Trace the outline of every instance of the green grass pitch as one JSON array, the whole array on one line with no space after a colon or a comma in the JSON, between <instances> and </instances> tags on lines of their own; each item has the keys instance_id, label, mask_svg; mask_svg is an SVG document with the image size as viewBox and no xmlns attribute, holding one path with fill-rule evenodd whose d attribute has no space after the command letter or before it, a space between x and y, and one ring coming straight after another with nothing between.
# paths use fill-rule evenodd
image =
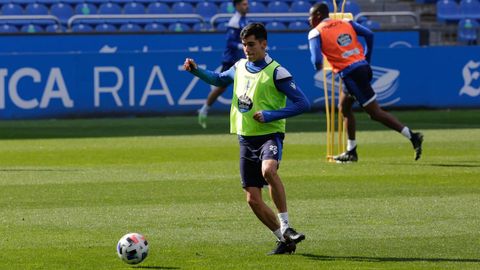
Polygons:
<instances>
[{"instance_id":1,"label":"green grass pitch","mask_svg":"<svg viewBox=\"0 0 480 270\"><path fill-rule=\"evenodd\" d=\"M0 121L0 269L307 269L480 269L480 110L463 110L459 111L397 111L392 113L412 128L423 132L425 137L423 158L417 162L413 161L413 151L410 144L404 137L369 120L364 113L357 113L358 123L359 162L355 164L330 164L325 162L325 116L321 114L308 114L288 120L283 160L279 171L287 190L290 217L293 227L307 235L307 239L297 246L297 254L289 256L264 256L275 244L275 238L255 217L245 202L238 171L238 144L235 136L228 134L228 117L223 115L209 117L209 129L203 130L197 126L195 117L136 118L120 119L26 121ZM142 232L150 241L150 254L142 264L132 267L118 260L115 249L118 239L127 232Z\"/></svg>"}]
</instances>

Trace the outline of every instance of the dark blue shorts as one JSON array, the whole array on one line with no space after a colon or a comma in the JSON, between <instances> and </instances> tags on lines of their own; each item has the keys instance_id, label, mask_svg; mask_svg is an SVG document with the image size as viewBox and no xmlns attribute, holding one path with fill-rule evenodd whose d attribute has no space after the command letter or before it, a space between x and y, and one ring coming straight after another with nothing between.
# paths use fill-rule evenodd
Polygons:
<instances>
[{"instance_id":1,"label":"dark blue shorts","mask_svg":"<svg viewBox=\"0 0 480 270\"><path fill-rule=\"evenodd\" d=\"M242 187L257 187L261 188L269 184L263 179L262 171L262 160L276 160L280 162L282 155L284 133L274 133L276 134L271 134L259 136L238 136L240 148L240 168Z\"/></svg>"},{"instance_id":2,"label":"dark blue shorts","mask_svg":"<svg viewBox=\"0 0 480 270\"><path fill-rule=\"evenodd\" d=\"M361 65L350 72L342 78L344 83L346 87L347 93L353 96L359 103L363 107L364 107L376 99L376 95L371 85L372 75L372 71L370 65Z\"/></svg>"}]
</instances>

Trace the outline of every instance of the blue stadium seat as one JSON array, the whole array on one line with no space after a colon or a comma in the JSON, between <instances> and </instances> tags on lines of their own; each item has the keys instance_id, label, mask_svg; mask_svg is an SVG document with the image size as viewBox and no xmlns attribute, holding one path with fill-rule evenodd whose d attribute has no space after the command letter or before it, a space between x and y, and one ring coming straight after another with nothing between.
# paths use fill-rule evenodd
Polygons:
<instances>
[{"instance_id":1,"label":"blue stadium seat","mask_svg":"<svg viewBox=\"0 0 480 270\"><path fill-rule=\"evenodd\" d=\"M301 13L302 12L309 12L311 5L309 2L300 0L301 1L295 1L290 5L291 12Z\"/></svg>"},{"instance_id":2,"label":"blue stadium seat","mask_svg":"<svg viewBox=\"0 0 480 270\"><path fill-rule=\"evenodd\" d=\"M268 4L268 12L273 13L285 13L289 12L289 7L287 3L282 1L273 1Z\"/></svg>"},{"instance_id":3,"label":"blue stadium seat","mask_svg":"<svg viewBox=\"0 0 480 270\"><path fill-rule=\"evenodd\" d=\"M168 29L165 26L165 25L157 23L149 23L145 25L144 30L150 32L164 32Z\"/></svg>"},{"instance_id":4,"label":"blue stadium seat","mask_svg":"<svg viewBox=\"0 0 480 270\"><path fill-rule=\"evenodd\" d=\"M117 31L116 27L112 24L104 23L102 23L95 26L95 31L98 32L113 32Z\"/></svg>"},{"instance_id":5,"label":"blue stadium seat","mask_svg":"<svg viewBox=\"0 0 480 270\"><path fill-rule=\"evenodd\" d=\"M212 30L211 27L210 23L195 23L192 28L193 31L198 32L204 32Z\"/></svg>"},{"instance_id":6,"label":"blue stadium seat","mask_svg":"<svg viewBox=\"0 0 480 270\"><path fill-rule=\"evenodd\" d=\"M73 16L74 14L73 8L68 4L65 4L60 2L55 4L50 7L50 11L51 15L55 16L60 19L60 20L62 24L66 24L67 23L69 18Z\"/></svg>"},{"instance_id":7,"label":"blue stadium seat","mask_svg":"<svg viewBox=\"0 0 480 270\"><path fill-rule=\"evenodd\" d=\"M176 2L172 5L171 12L171 13L176 14L192 14L194 13L194 9L192 5L190 3L182 2Z\"/></svg>"},{"instance_id":8,"label":"blue stadium seat","mask_svg":"<svg viewBox=\"0 0 480 270\"><path fill-rule=\"evenodd\" d=\"M478 38L477 34L480 28L479 24L476 20L468 18L466 18L459 21L457 33L457 38L459 42L460 43L466 45L476 45L477 43Z\"/></svg>"},{"instance_id":9,"label":"blue stadium seat","mask_svg":"<svg viewBox=\"0 0 480 270\"><path fill-rule=\"evenodd\" d=\"M284 23L275 21L271 22L268 22L265 26L265 28L269 31L282 31L287 29Z\"/></svg>"},{"instance_id":10,"label":"blue stadium seat","mask_svg":"<svg viewBox=\"0 0 480 270\"><path fill-rule=\"evenodd\" d=\"M23 25L20 30L21 32L28 33L37 33L45 31L43 29L43 28L38 25L34 24L29 24L27 25Z\"/></svg>"},{"instance_id":11,"label":"blue stadium seat","mask_svg":"<svg viewBox=\"0 0 480 270\"><path fill-rule=\"evenodd\" d=\"M84 0L62 0L62 3L68 4L72 6L72 7L85 2ZM42 1L46 2L49 1L51 5L52 4L59 2L55 0L38 0L39 3L43 2Z\"/></svg>"},{"instance_id":12,"label":"blue stadium seat","mask_svg":"<svg viewBox=\"0 0 480 270\"><path fill-rule=\"evenodd\" d=\"M460 16L461 14L462 18L467 18L480 19L480 4L479 0L461 0L459 4Z\"/></svg>"},{"instance_id":13,"label":"blue stadium seat","mask_svg":"<svg viewBox=\"0 0 480 270\"><path fill-rule=\"evenodd\" d=\"M215 3L209 2L203 1L205 2L199 2L196 6L196 13L202 16L205 20L209 21L211 17L218 13L217 7Z\"/></svg>"},{"instance_id":14,"label":"blue stadium seat","mask_svg":"<svg viewBox=\"0 0 480 270\"><path fill-rule=\"evenodd\" d=\"M126 4L125 4L123 9L125 14L145 14L146 12L145 6L143 4L134 2L133 1Z\"/></svg>"},{"instance_id":15,"label":"blue stadium seat","mask_svg":"<svg viewBox=\"0 0 480 270\"><path fill-rule=\"evenodd\" d=\"M10 2L15 2L17 4L26 6L27 5L31 4L36 3L36 0L15 0Z\"/></svg>"},{"instance_id":16,"label":"blue stadium seat","mask_svg":"<svg viewBox=\"0 0 480 270\"><path fill-rule=\"evenodd\" d=\"M369 19L365 20L360 24L366 27L371 30L377 30L381 28L381 26L379 22L372 20Z\"/></svg>"},{"instance_id":17,"label":"blue stadium seat","mask_svg":"<svg viewBox=\"0 0 480 270\"><path fill-rule=\"evenodd\" d=\"M90 3L82 3L75 6L75 14L82 15L86 15L97 14L97 10L96 6Z\"/></svg>"},{"instance_id":18,"label":"blue stadium seat","mask_svg":"<svg viewBox=\"0 0 480 270\"><path fill-rule=\"evenodd\" d=\"M90 26L91 25L85 24L79 23L81 24L74 24L72 27L72 32L92 32L93 30L94 29Z\"/></svg>"},{"instance_id":19,"label":"blue stadium seat","mask_svg":"<svg viewBox=\"0 0 480 270\"><path fill-rule=\"evenodd\" d=\"M109 3L104 3L99 6L98 13L101 14L122 14L122 11L119 5L117 4L112 3L108 2Z\"/></svg>"},{"instance_id":20,"label":"blue stadium seat","mask_svg":"<svg viewBox=\"0 0 480 270\"><path fill-rule=\"evenodd\" d=\"M188 24L177 22L178 23L173 23L168 26L168 30L171 32L184 32L189 31L191 30Z\"/></svg>"},{"instance_id":21,"label":"blue stadium seat","mask_svg":"<svg viewBox=\"0 0 480 270\"><path fill-rule=\"evenodd\" d=\"M154 3L150 3L147 7L147 13L152 14L169 14L170 12L169 6L164 3L156 2L152 2Z\"/></svg>"},{"instance_id":22,"label":"blue stadium seat","mask_svg":"<svg viewBox=\"0 0 480 270\"><path fill-rule=\"evenodd\" d=\"M249 12L254 13L265 13L267 9L266 8L264 4L260 2L256 1L251 1L253 2L249 2Z\"/></svg>"},{"instance_id":23,"label":"blue stadium seat","mask_svg":"<svg viewBox=\"0 0 480 270\"><path fill-rule=\"evenodd\" d=\"M228 22L221 22L215 25L215 30L219 32L225 32L227 28Z\"/></svg>"},{"instance_id":24,"label":"blue stadium seat","mask_svg":"<svg viewBox=\"0 0 480 270\"><path fill-rule=\"evenodd\" d=\"M84 2L93 4L97 6L102 6L100 5L108 3L111 1L109 0L84 0Z\"/></svg>"},{"instance_id":25,"label":"blue stadium seat","mask_svg":"<svg viewBox=\"0 0 480 270\"><path fill-rule=\"evenodd\" d=\"M460 18L460 13L458 5L454 0L439 0L436 5L437 9L437 21L441 22L458 21Z\"/></svg>"},{"instance_id":26,"label":"blue stadium seat","mask_svg":"<svg viewBox=\"0 0 480 270\"><path fill-rule=\"evenodd\" d=\"M290 22L288 25L288 29L290 30L301 31L305 31L310 29L310 27L308 23L304 21L293 21L295 22Z\"/></svg>"},{"instance_id":27,"label":"blue stadium seat","mask_svg":"<svg viewBox=\"0 0 480 270\"><path fill-rule=\"evenodd\" d=\"M219 13L233 13L235 12L235 8L231 1L229 2L222 2L219 7ZM252 12L251 9L251 2L250 5L250 12Z\"/></svg>"},{"instance_id":28,"label":"blue stadium seat","mask_svg":"<svg viewBox=\"0 0 480 270\"><path fill-rule=\"evenodd\" d=\"M15 26L7 24L1 24L0 27L0 33L13 33L18 32L18 30Z\"/></svg>"},{"instance_id":29,"label":"blue stadium seat","mask_svg":"<svg viewBox=\"0 0 480 270\"><path fill-rule=\"evenodd\" d=\"M25 8L25 14L28 15L48 15L49 12L47 7L45 5L36 3L31 3L33 4L28 4Z\"/></svg>"},{"instance_id":30,"label":"blue stadium seat","mask_svg":"<svg viewBox=\"0 0 480 270\"><path fill-rule=\"evenodd\" d=\"M47 25L45 29L45 32L52 33L54 33L65 32L65 28L61 25L55 24L49 24L51 25Z\"/></svg>"},{"instance_id":31,"label":"blue stadium seat","mask_svg":"<svg viewBox=\"0 0 480 270\"><path fill-rule=\"evenodd\" d=\"M2 15L23 15L24 12L21 6L17 4L13 3L9 3L2 6L1 11Z\"/></svg>"},{"instance_id":32,"label":"blue stadium seat","mask_svg":"<svg viewBox=\"0 0 480 270\"><path fill-rule=\"evenodd\" d=\"M122 24L119 29L119 31L124 32L139 32L143 30L138 24L130 23L126 23L128 24Z\"/></svg>"}]
</instances>

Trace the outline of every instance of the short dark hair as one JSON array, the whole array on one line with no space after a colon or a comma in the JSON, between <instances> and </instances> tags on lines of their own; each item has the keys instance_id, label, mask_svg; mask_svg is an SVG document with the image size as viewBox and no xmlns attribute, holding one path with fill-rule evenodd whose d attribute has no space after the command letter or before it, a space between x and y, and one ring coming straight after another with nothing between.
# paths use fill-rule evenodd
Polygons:
<instances>
[{"instance_id":1,"label":"short dark hair","mask_svg":"<svg viewBox=\"0 0 480 270\"><path fill-rule=\"evenodd\" d=\"M244 1L245 0L234 0L232 1L234 6L235 6L240 3Z\"/></svg>"},{"instance_id":2,"label":"short dark hair","mask_svg":"<svg viewBox=\"0 0 480 270\"><path fill-rule=\"evenodd\" d=\"M245 39L247 37L251 35L254 35L256 40L267 40L267 32L263 24L261 23L250 23L241 30L240 37L241 39Z\"/></svg>"},{"instance_id":3,"label":"short dark hair","mask_svg":"<svg viewBox=\"0 0 480 270\"><path fill-rule=\"evenodd\" d=\"M324 2L320 2L322 3L317 3L312 7L313 13L319 13L324 17L328 17L329 15L329 9L328 5Z\"/></svg>"}]
</instances>

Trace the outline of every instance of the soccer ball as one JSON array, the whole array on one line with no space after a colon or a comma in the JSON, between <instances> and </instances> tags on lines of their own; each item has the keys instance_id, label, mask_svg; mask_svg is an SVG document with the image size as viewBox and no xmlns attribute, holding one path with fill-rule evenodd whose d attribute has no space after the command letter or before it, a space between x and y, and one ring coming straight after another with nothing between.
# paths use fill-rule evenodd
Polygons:
<instances>
[{"instance_id":1,"label":"soccer ball","mask_svg":"<svg viewBox=\"0 0 480 270\"><path fill-rule=\"evenodd\" d=\"M119 257L125 262L129 264L137 264L143 261L147 257L148 253L148 243L145 237L138 233L128 233L121 238L118 242L117 247L117 253Z\"/></svg>"}]
</instances>

